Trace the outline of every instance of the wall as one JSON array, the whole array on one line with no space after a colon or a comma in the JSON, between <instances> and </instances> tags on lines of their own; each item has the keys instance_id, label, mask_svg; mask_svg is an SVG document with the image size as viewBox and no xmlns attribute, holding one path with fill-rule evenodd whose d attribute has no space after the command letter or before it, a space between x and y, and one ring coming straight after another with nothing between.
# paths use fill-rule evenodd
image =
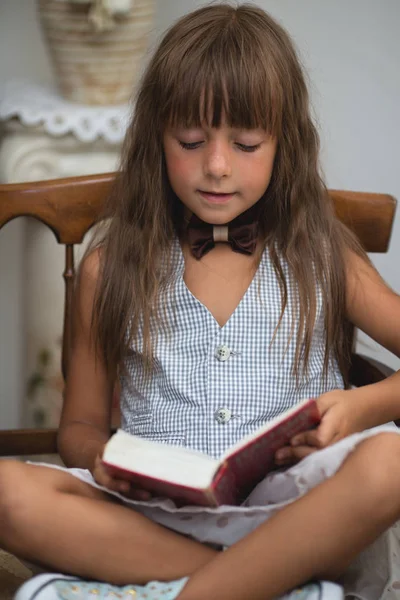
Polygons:
<instances>
[{"instance_id":1,"label":"wall","mask_svg":"<svg viewBox=\"0 0 400 600\"><path fill-rule=\"evenodd\" d=\"M24 299L24 258L23 253L25 224L19 220L8 224L0 233L0 429L17 427L20 422L20 402L25 390L25 381L21 372L24 368L25 356L24 324L22 319ZM31 77L44 83L50 83L53 78L50 64L39 31L34 0L0 0L0 87L5 80L14 77Z\"/></svg>"},{"instance_id":2,"label":"wall","mask_svg":"<svg viewBox=\"0 0 400 600\"><path fill-rule=\"evenodd\" d=\"M398 176L400 117L398 102L400 95L400 37L397 32L400 21L400 3L396 0L344 0L325 2L318 0L259 0L258 4L270 12L287 28L294 38L309 73L314 110L319 123L322 145L322 161L329 187L389 193L400 199L400 180ZM50 65L38 29L34 0L0 0L0 83L10 77L28 77L44 82L53 81ZM0 410L5 409L2 405L21 384L19 375L12 372L12 359L8 345L14 334L13 303L23 291L22 273L18 278L21 257L9 255L4 261L4 240L0 246L2 257L0 264L0 309L1 313L0 356L4 368L0 371ZM385 279L395 290L400 291L400 271L398 265L400 249L400 212L398 210L389 254L372 258ZM157 14L152 38L154 43L162 31L181 15L205 3L192 0L159 0ZM363 351L399 368L399 360L363 336L360 343ZM16 413L8 415L3 412L0 417L0 427L13 423ZM17 354L23 352L23 340L16 341ZM11 280L15 295L11 298L8 285ZM5 279L5 268L9 279ZM4 364L11 365L5 370Z\"/></svg>"}]
</instances>

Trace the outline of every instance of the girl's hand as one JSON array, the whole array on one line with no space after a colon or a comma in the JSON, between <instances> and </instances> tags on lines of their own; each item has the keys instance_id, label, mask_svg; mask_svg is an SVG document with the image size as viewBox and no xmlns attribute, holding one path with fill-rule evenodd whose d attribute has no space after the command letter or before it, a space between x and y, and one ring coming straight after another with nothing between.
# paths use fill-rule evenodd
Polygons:
<instances>
[{"instance_id":1,"label":"girl's hand","mask_svg":"<svg viewBox=\"0 0 400 600\"><path fill-rule=\"evenodd\" d=\"M102 462L102 451L96 458L92 474L94 479L98 484L111 490L123 494L132 499L145 501L151 498L150 492L136 487L128 481L116 478L109 474Z\"/></svg>"},{"instance_id":2,"label":"girl's hand","mask_svg":"<svg viewBox=\"0 0 400 600\"><path fill-rule=\"evenodd\" d=\"M334 390L321 395L317 400L317 404L321 417L321 422L317 428L297 434L290 440L290 446L286 446L277 451L275 457L275 461L278 466L293 464L319 449L324 448L356 432L364 429L362 413L357 402L351 403L351 390Z\"/></svg>"}]
</instances>

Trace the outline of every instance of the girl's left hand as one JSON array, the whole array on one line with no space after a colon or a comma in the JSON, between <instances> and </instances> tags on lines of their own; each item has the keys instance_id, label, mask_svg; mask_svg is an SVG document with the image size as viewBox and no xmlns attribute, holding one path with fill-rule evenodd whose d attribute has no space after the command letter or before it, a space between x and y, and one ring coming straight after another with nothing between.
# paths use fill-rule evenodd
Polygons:
<instances>
[{"instance_id":1,"label":"girl's left hand","mask_svg":"<svg viewBox=\"0 0 400 600\"><path fill-rule=\"evenodd\" d=\"M364 429L362 415L363 411L359 407L358 403L352 402L351 397L352 390L334 390L321 395L317 400L317 404L321 417L321 422L317 428L298 434L291 439L290 445L282 448L276 452L275 459L276 465L281 466L292 464L318 450L329 446L347 436Z\"/></svg>"}]
</instances>

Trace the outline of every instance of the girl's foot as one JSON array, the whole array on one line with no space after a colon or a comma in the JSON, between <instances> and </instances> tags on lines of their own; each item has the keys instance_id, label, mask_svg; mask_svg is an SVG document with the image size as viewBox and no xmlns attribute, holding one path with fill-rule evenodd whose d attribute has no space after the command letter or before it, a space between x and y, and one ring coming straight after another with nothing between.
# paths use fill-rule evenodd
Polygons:
<instances>
[{"instance_id":1,"label":"girl's foot","mask_svg":"<svg viewBox=\"0 0 400 600\"><path fill-rule=\"evenodd\" d=\"M151 582L144 586L133 585L119 586L103 583L83 580L59 574L43 574L35 577L24 584L18 591L14 600L156 600L174 600L182 590L188 578L185 578L170 582ZM333 583L327 582L316 582L308 584L301 588L297 588L288 594L283 596L278 600L344 600L343 588Z\"/></svg>"}]
</instances>

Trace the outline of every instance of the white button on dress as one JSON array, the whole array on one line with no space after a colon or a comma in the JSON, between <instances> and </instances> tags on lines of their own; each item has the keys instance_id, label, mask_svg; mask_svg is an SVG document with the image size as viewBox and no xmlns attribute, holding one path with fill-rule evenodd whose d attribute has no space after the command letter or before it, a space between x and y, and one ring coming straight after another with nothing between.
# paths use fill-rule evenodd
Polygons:
<instances>
[{"instance_id":1,"label":"white button on dress","mask_svg":"<svg viewBox=\"0 0 400 600\"><path fill-rule=\"evenodd\" d=\"M217 348L216 352L216 356L219 361L224 362L228 360L232 353L229 347L225 345L222 345Z\"/></svg>"},{"instance_id":2,"label":"white button on dress","mask_svg":"<svg viewBox=\"0 0 400 600\"><path fill-rule=\"evenodd\" d=\"M232 415L231 411L227 408L220 408L214 413L215 419L216 421L221 424L225 424L226 423L231 419Z\"/></svg>"}]
</instances>

